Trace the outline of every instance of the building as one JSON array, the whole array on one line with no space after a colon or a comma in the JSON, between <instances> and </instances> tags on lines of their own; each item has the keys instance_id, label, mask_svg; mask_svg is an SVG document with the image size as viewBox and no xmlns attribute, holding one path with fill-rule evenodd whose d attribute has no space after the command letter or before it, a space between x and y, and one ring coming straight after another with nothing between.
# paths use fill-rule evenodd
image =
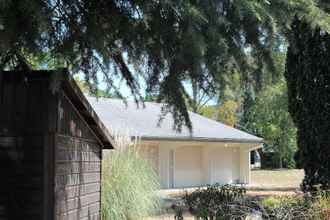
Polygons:
<instances>
[{"instance_id":1,"label":"building","mask_svg":"<svg viewBox=\"0 0 330 220\"><path fill-rule=\"evenodd\" d=\"M107 130L73 80L65 70L52 71L0 72L0 171L1 175L0 188L0 220L13 219L38 220L101 219L101 171L102 149L112 149L111 139Z\"/></svg>"},{"instance_id":2,"label":"building","mask_svg":"<svg viewBox=\"0 0 330 220\"><path fill-rule=\"evenodd\" d=\"M158 174L163 188L174 188L191 187L217 183L224 184L233 184L237 183L250 184L250 151L261 148L263 139L247 133L194 113L188 112L193 125L193 130L192 135L186 128L180 133L173 130L173 120L170 114L166 115L159 124L159 120L161 115L161 104L155 103L145 103L145 108L142 107L138 108L135 102L129 101L126 106L121 100L88 97L89 101L106 126L112 134L128 135L132 137L139 137L141 140L140 147L140 151L144 158L148 159Z\"/></svg>"}]
</instances>

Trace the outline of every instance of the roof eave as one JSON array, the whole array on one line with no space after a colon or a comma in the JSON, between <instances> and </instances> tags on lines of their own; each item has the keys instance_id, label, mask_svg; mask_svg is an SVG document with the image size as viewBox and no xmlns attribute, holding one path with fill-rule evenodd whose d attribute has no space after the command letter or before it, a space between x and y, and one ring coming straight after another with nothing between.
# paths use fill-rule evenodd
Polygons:
<instances>
[{"instance_id":1,"label":"roof eave","mask_svg":"<svg viewBox=\"0 0 330 220\"><path fill-rule=\"evenodd\" d=\"M196 137L170 137L152 136L142 136L138 138L144 141L181 141L185 142L189 141L204 142L212 142L231 143L244 143L259 144L263 144L263 140L261 137L260 140L245 139L225 138L216 138ZM136 137L131 137L134 138Z\"/></svg>"},{"instance_id":2,"label":"roof eave","mask_svg":"<svg viewBox=\"0 0 330 220\"><path fill-rule=\"evenodd\" d=\"M100 119L86 98L73 78L65 68L63 76L65 80L63 80L64 84L63 83L63 88L71 97L70 96L71 101L75 102L75 104L79 111L84 117L89 126L94 130L97 131L97 135L100 140L102 143L104 149L114 149L114 141L110 133L106 127Z\"/></svg>"}]
</instances>

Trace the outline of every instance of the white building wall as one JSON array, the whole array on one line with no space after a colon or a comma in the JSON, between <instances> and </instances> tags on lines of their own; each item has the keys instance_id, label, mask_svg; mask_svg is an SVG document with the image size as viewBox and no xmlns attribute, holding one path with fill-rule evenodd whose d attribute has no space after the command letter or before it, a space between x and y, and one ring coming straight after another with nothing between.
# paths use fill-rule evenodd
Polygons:
<instances>
[{"instance_id":1,"label":"white building wall","mask_svg":"<svg viewBox=\"0 0 330 220\"><path fill-rule=\"evenodd\" d=\"M162 188L177 188L198 186L217 183L223 184L238 183L250 183L250 162L249 153L251 149L248 145L234 144L214 143L204 142L206 143L190 142L167 142L163 141L151 146L157 147L157 151L148 150L148 152L153 152L153 157L155 156L154 152L158 152L158 159L153 160L158 162L158 172ZM171 158L171 151L174 153ZM170 158L174 159L171 163Z\"/></svg>"}]
</instances>

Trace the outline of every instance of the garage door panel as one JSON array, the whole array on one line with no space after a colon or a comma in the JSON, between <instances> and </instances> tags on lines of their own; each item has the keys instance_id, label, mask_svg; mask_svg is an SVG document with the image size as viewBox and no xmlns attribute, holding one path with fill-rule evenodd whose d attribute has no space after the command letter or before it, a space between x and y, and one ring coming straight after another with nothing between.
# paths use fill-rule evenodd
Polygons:
<instances>
[{"instance_id":1,"label":"garage door panel","mask_svg":"<svg viewBox=\"0 0 330 220\"><path fill-rule=\"evenodd\" d=\"M174 187L178 187L199 186L203 184L202 159L202 147L196 146L184 146L176 149L175 154L175 170Z\"/></svg>"},{"instance_id":2,"label":"garage door panel","mask_svg":"<svg viewBox=\"0 0 330 220\"><path fill-rule=\"evenodd\" d=\"M216 149L213 149L212 158L212 183L228 184L233 182L233 150L229 148L220 148Z\"/></svg>"}]
</instances>

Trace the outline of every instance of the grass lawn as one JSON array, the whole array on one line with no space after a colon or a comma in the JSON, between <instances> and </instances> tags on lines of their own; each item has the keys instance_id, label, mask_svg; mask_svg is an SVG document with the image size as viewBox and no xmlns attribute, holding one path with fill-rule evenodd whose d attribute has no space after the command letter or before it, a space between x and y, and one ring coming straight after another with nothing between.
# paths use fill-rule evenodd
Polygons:
<instances>
[{"instance_id":1,"label":"grass lawn","mask_svg":"<svg viewBox=\"0 0 330 220\"><path fill-rule=\"evenodd\" d=\"M251 184L252 186L256 186L262 188L274 188L272 187L279 188L296 188L298 189L301 183L304 176L304 174L303 170L297 169L281 169L279 170L253 170L251 173Z\"/></svg>"}]
</instances>

